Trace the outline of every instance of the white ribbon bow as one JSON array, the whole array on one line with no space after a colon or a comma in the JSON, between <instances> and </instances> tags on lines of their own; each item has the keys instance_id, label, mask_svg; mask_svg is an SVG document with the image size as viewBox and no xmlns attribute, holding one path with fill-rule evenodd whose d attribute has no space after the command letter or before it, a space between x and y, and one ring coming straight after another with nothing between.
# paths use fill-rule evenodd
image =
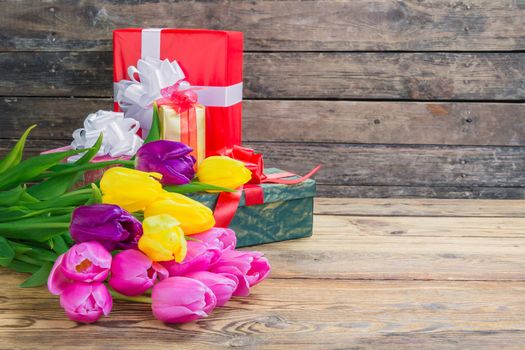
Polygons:
<instances>
[{"instance_id":1,"label":"white ribbon bow","mask_svg":"<svg viewBox=\"0 0 525 350\"><path fill-rule=\"evenodd\" d=\"M122 80L116 84L116 99L126 118L132 118L140 122L143 129L149 130L152 122L152 103L161 97L161 89L165 88L185 79L185 75L178 63L174 59L171 63L168 59L162 60L151 57L147 57L138 61L137 67L132 66L128 67L128 75L131 80ZM190 87L189 83L183 82L180 86L181 89L186 89Z\"/></svg>"},{"instance_id":2,"label":"white ribbon bow","mask_svg":"<svg viewBox=\"0 0 525 350\"><path fill-rule=\"evenodd\" d=\"M120 112L115 112L99 110L98 112L89 114L84 121L84 128L77 129L73 133L73 141L70 146L75 149L83 149L92 147L96 142L100 134L103 133L103 142L96 156L101 156L108 155L112 157L127 156L133 156L138 150L144 142L136 133L140 127L140 123L132 119L124 119L124 114ZM68 158L68 162L73 162L80 158L83 154L79 154Z\"/></svg>"}]
</instances>

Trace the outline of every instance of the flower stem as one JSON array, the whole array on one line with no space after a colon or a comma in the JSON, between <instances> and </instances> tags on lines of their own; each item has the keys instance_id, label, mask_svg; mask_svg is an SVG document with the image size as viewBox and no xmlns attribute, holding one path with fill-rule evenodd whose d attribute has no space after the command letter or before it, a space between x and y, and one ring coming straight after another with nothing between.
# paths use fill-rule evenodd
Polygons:
<instances>
[{"instance_id":1,"label":"flower stem","mask_svg":"<svg viewBox=\"0 0 525 350\"><path fill-rule=\"evenodd\" d=\"M114 290L110 287L108 285L108 289L113 298L120 300L135 302L151 304L153 302L152 301L151 297L143 296L127 296L119 293Z\"/></svg>"}]
</instances>

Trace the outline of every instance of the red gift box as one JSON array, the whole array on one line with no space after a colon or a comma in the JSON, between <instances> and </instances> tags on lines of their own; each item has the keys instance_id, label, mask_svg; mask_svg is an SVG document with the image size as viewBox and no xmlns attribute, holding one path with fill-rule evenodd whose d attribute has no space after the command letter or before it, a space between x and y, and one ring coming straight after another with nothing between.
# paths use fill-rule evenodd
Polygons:
<instances>
[{"instance_id":1,"label":"red gift box","mask_svg":"<svg viewBox=\"0 0 525 350\"><path fill-rule=\"evenodd\" d=\"M220 150L229 149L241 144L242 84L242 64L243 36L241 32L188 29L149 29L131 28L113 30L114 56L114 82L116 87L120 81L134 79L128 75L128 71L133 74L129 67L135 67L140 59L150 57L162 60L177 61L185 75L185 80L195 87L199 97L199 103L206 106L206 156L216 155ZM115 110L119 110L118 103L115 103Z\"/></svg>"}]
</instances>

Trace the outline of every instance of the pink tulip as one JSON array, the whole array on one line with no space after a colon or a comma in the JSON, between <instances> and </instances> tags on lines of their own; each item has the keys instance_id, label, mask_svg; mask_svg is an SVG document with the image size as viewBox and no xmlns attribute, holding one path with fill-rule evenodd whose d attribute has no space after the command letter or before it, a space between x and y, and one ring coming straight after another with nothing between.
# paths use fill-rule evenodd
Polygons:
<instances>
[{"instance_id":1,"label":"pink tulip","mask_svg":"<svg viewBox=\"0 0 525 350\"><path fill-rule=\"evenodd\" d=\"M191 237L206 243L216 246L222 250L231 250L235 249L236 245L236 235L234 231L230 229L224 228L213 228L209 230L198 234L191 235Z\"/></svg>"},{"instance_id":2,"label":"pink tulip","mask_svg":"<svg viewBox=\"0 0 525 350\"><path fill-rule=\"evenodd\" d=\"M121 252L114 256L111 266L111 276L109 282L110 286L118 292L128 296L134 296L142 294L154 285L158 278L163 279L169 276L168 272L161 264L151 261L145 254L133 249L129 249Z\"/></svg>"},{"instance_id":3,"label":"pink tulip","mask_svg":"<svg viewBox=\"0 0 525 350\"><path fill-rule=\"evenodd\" d=\"M153 315L158 319L167 323L177 323L190 322L200 318L205 317L215 308L217 300L212 290L203 283L197 280L185 277L170 277L161 281L154 286L152 290L152 307Z\"/></svg>"},{"instance_id":4,"label":"pink tulip","mask_svg":"<svg viewBox=\"0 0 525 350\"><path fill-rule=\"evenodd\" d=\"M227 277L227 274L223 275L218 274L206 271L200 271L196 272L192 272L184 276L200 281L210 288L215 295L217 300L217 306L222 306L226 304L232 296L233 292L237 289L237 280L235 276L231 275Z\"/></svg>"},{"instance_id":5,"label":"pink tulip","mask_svg":"<svg viewBox=\"0 0 525 350\"><path fill-rule=\"evenodd\" d=\"M180 264L174 261L162 262L163 266L169 271L170 276L181 276L191 272L207 270L210 266L219 260L221 254L221 250L218 247L201 242L195 241L187 241L187 253L185 258Z\"/></svg>"},{"instance_id":6,"label":"pink tulip","mask_svg":"<svg viewBox=\"0 0 525 350\"><path fill-rule=\"evenodd\" d=\"M57 258L51 271L48 281L48 288L51 293L56 295L60 295L68 284L74 281L87 282L87 283L104 281L108 276L112 258L110 253L100 243L93 241L89 241L74 245L65 253Z\"/></svg>"},{"instance_id":7,"label":"pink tulip","mask_svg":"<svg viewBox=\"0 0 525 350\"><path fill-rule=\"evenodd\" d=\"M82 282L75 282L70 284L65 288L60 296L60 304L65 310L67 316L72 320L83 323L91 323L96 321L103 315L107 316L110 312L112 308L112 299L110 294L105 285L99 282L88 283Z\"/></svg>"},{"instance_id":8,"label":"pink tulip","mask_svg":"<svg viewBox=\"0 0 525 350\"><path fill-rule=\"evenodd\" d=\"M248 296L250 292L250 288L266 278L269 274L271 268L267 259L263 257L263 253L257 252L230 250L224 251L220 259L217 263L210 267L209 271L216 273L234 275L238 280L238 284L237 288L233 293L234 296Z\"/></svg>"}]
</instances>

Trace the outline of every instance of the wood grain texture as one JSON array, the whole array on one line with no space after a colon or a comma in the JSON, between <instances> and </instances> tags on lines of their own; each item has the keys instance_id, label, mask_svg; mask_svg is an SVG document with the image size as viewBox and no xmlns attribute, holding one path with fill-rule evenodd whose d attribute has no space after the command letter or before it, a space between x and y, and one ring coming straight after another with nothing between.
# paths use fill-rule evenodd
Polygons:
<instances>
[{"instance_id":1,"label":"wood grain texture","mask_svg":"<svg viewBox=\"0 0 525 350\"><path fill-rule=\"evenodd\" d=\"M319 215L379 216L414 216L437 217L513 217L525 218L525 201L495 200L461 200L429 199L425 198L417 199L373 199L345 198L316 198L314 202L314 214Z\"/></svg>"},{"instance_id":2,"label":"wood grain texture","mask_svg":"<svg viewBox=\"0 0 525 350\"><path fill-rule=\"evenodd\" d=\"M285 51L430 50L467 50L471 51L500 50L517 50L525 48L525 6L519 1L506 0L502 1L478 0L468 1L409 1L369 0L307 2L297 1L208 1L204 2L168 1L151 1L129 2L94 0L77 3L56 0L43 2L36 0L3 1L0 17L0 50L111 50L111 29L126 27L175 27L225 29L244 31L247 50Z\"/></svg>"},{"instance_id":3,"label":"wood grain texture","mask_svg":"<svg viewBox=\"0 0 525 350\"><path fill-rule=\"evenodd\" d=\"M391 186L359 185L335 185L317 184L317 192L318 196L335 197L368 198L438 198L461 199L525 199L525 188L521 186L491 186L432 186L432 184L425 186Z\"/></svg>"},{"instance_id":4,"label":"wood grain texture","mask_svg":"<svg viewBox=\"0 0 525 350\"><path fill-rule=\"evenodd\" d=\"M235 298L224 307L216 310L208 318L184 325L167 325L154 320L147 305L115 302L111 316L91 325L79 325L66 319L56 297L49 294L44 288L18 290L17 286L25 276L0 268L0 349L52 349L99 348L162 349L176 347L180 349L250 348L275 349L300 346L306 349L459 349L522 349L525 341L525 295L524 254L525 234L523 217L515 217L524 201L403 201L363 201L358 209L371 216L345 216L350 199L317 201L317 210L323 212L333 211L342 215L336 216L324 215L316 216L314 236L307 239L263 245L256 248L268 256L274 269L270 279L253 288L252 296L245 298ZM471 217L447 217L454 207ZM502 217L476 217L477 209ZM425 216L436 213L443 216ZM389 216L379 216L385 211Z\"/></svg>"},{"instance_id":5,"label":"wood grain texture","mask_svg":"<svg viewBox=\"0 0 525 350\"><path fill-rule=\"evenodd\" d=\"M245 98L277 99L367 99L464 100L523 100L525 96L525 52L477 53L331 53L294 52L290 53L245 53ZM112 96L112 60L110 52L0 52L0 64L3 68L3 73L0 77L0 96L62 96L107 97Z\"/></svg>"},{"instance_id":6,"label":"wood grain texture","mask_svg":"<svg viewBox=\"0 0 525 350\"><path fill-rule=\"evenodd\" d=\"M243 141L302 142L312 143L323 142L356 143L462 145L525 145L525 103L474 103L434 102L430 103L384 102L267 100L244 100L243 105ZM110 98L52 98L6 97L0 100L0 138L14 138L31 123L36 123L40 126L33 131L33 137L44 139L70 139L72 130L81 126L86 115L99 109L112 109L112 102Z\"/></svg>"},{"instance_id":7,"label":"wood grain texture","mask_svg":"<svg viewBox=\"0 0 525 350\"><path fill-rule=\"evenodd\" d=\"M370 191L380 191L387 185L387 191L400 191L407 186L417 196L418 186L422 192L437 197L452 191L463 194L464 198L500 198L499 189L504 194L508 191L517 191L514 198L523 198L525 171L525 147L467 147L409 146L326 144L282 143L261 143L247 142L246 145L264 153L267 167L276 167L304 175L317 164L324 164L323 169L315 176L319 186L327 185L320 194L338 194L343 197L346 192L336 186L360 186L375 187ZM29 139L25 155L34 155L44 150L63 146L69 143L59 140L49 140ZM0 139L0 154L4 154L15 143L14 139ZM330 189L335 185L336 189Z\"/></svg>"},{"instance_id":8,"label":"wood grain texture","mask_svg":"<svg viewBox=\"0 0 525 350\"><path fill-rule=\"evenodd\" d=\"M519 349L525 339L525 324L522 316L525 311L525 284L518 282L433 282L388 281L269 280L254 289L254 293L249 298L236 298L225 307L215 311L209 318L185 325L165 325L153 319L147 306L116 302L111 316L92 325L78 325L66 319L56 297L50 296L44 289L19 291L15 285L23 279L10 274L1 276L4 282L2 293L8 296L1 305L1 333L4 349L27 349L38 345L38 349L75 349L81 344L86 349L114 348L139 349L162 349L175 347L182 349L250 348L267 349L281 349L287 346L301 346L306 349L334 349L348 346L363 349L410 349L457 349L458 341L463 347L481 349L495 348L506 343L505 349Z\"/></svg>"},{"instance_id":9,"label":"wood grain texture","mask_svg":"<svg viewBox=\"0 0 525 350\"><path fill-rule=\"evenodd\" d=\"M403 146L330 144L276 143L246 143L265 155L268 164L283 169L289 169L301 174L307 173L314 165L321 163L325 165L316 177L320 184L353 185L369 185L436 186L493 186L522 187L524 183L525 165L525 147L453 147L425 146L415 147Z\"/></svg>"}]
</instances>

